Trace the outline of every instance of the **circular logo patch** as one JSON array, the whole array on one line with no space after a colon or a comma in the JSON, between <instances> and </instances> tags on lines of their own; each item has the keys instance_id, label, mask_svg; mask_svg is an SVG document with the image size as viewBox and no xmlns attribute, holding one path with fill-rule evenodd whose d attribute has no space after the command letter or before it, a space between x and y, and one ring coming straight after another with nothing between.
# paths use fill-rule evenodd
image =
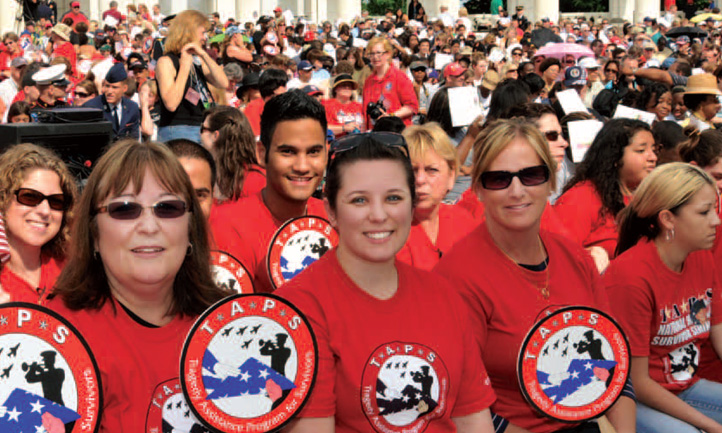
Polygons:
<instances>
[{"instance_id":1,"label":"circular logo patch","mask_svg":"<svg viewBox=\"0 0 722 433\"><path fill-rule=\"evenodd\" d=\"M184 394L190 408L200 420L214 431L224 432L267 432L281 428L303 407L315 380L318 353L315 338L309 323L299 310L285 300L272 295L249 294L232 296L221 301L210 308L197 320L185 341L181 358L181 383Z\"/></svg>"},{"instance_id":2,"label":"circular logo patch","mask_svg":"<svg viewBox=\"0 0 722 433\"><path fill-rule=\"evenodd\" d=\"M421 344L404 342L393 342L377 347L367 362L363 372L361 400L363 410L367 418L376 431L381 433L392 432L423 432L431 421L442 416L446 409L449 386L449 378L447 370L443 362L433 350Z\"/></svg>"},{"instance_id":3,"label":"circular logo patch","mask_svg":"<svg viewBox=\"0 0 722 433\"><path fill-rule=\"evenodd\" d=\"M213 278L216 284L222 289L242 294L254 293L253 283L247 271L241 262L230 254L223 251L215 250L211 252L211 269Z\"/></svg>"},{"instance_id":4,"label":"circular logo patch","mask_svg":"<svg viewBox=\"0 0 722 433\"><path fill-rule=\"evenodd\" d=\"M188 406L181 388L180 382L176 377L158 385L154 391L146 422L146 433L163 433L167 432L180 433L206 433L210 431L204 427L192 412Z\"/></svg>"},{"instance_id":5,"label":"circular logo patch","mask_svg":"<svg viewBox=\"0 0 722 433\"><path fill-rule=\"evenodd\" d=\"M5 410L0 417L0 431L7 433L34 432L97 432L102 405L100 376L96 362L86 342L75 328L58 314L44 307L27 303L8 303L0 306L0 404Z\"/></svg>"},{"instance_id":6,"label":"circular logo patch","mask_svg":"<svg viewBox=\"0 0 722 433\"><path fill-rule=\"evenodd\" d=\"M272 239L267 256L267 266L270 279L275 289L290 280L338 244L338 235L328 221L323 218L314 216L304 216L289 220L279 228Z\"/></svg>"},{"instance_id":7,"label":"circular logo patch","mask_svg":"<svg viewBox=\"0 0 722 433\"><path fill-rule=\"evenodd\" d=\"M629 373L630 353L628 343L619 325L609 316L598 310L585 307L565 307L540 320L534 325L522 344L518 358L517 373L522 392L529 403L543 414L553 419L564 422L581 422L600 416L613 405L621 394Z\"/></svg>"}]
</instances>

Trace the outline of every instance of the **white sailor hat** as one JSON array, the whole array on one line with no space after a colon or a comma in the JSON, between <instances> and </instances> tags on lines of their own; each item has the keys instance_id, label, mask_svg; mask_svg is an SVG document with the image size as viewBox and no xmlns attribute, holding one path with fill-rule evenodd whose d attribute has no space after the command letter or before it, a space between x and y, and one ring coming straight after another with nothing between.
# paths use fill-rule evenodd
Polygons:
<instances>
[{"instance_id":1,"label":"white sailor hat","mask_svg":"<svg viewBox=\"0 0 722 433\"><path fill-rule=\"evenodd\" d=\"M64 74L66 69L66 65L62 64L58 64L40 70L32 75L32 79L36 82L37 85L49 85L56 81L60 81L64 79Z\"/></svg>"}]
</instances>

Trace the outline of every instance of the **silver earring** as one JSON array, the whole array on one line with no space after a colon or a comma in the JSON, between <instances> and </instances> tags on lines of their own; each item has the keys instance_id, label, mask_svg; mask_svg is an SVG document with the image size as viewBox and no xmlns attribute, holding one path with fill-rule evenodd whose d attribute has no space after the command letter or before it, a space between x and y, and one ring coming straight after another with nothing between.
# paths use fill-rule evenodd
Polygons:
<instances>
[{"instance_id":1,"label":"silver earring","mask_svg":"<svg viewBox=\"0 0 722 433\"><path fill-rule=\"evenodd\" d=\"M665 234L665 239L667 242L671 242L674 239L675 235L674 228L670 228L672 229L667 230Z\"/></svg>"}]
</instances>

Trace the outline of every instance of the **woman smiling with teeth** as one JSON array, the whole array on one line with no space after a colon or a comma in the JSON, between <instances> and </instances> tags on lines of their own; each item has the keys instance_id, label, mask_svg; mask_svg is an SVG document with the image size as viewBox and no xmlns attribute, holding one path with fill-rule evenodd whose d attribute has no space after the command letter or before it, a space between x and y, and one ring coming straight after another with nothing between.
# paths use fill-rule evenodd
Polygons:
<instances>
[{"instance_id":1,"label":"woman smiling with teeth","mask_svg":"<svg viewBox=\"0 0 722 433\"><path fill-rule=\"evenodd\" d=\"M0 157L0 204L4 215L11 256L0 272L1 293L5 290L4 300L37 303L44 303L60 272L65 256L69 210L75 198L76 186L72 177L64 163L57 156L47 149L30 144L21 144L11 148Z\"/></svg>"}]
</instances>

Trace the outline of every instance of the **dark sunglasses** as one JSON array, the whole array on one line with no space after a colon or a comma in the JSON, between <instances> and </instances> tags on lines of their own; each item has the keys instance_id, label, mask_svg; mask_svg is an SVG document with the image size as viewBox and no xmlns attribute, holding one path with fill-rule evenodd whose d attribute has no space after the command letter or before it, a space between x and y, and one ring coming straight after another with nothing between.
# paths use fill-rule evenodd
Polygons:
<instances>
[{"instance_id":1,"label":"dark sunglasses","mask_svg":"<svg viewBox=\"0 0 722 433\"><path fill-rule=\"evenodd\" d=\"M329 153L329 164L334 160L337 155L344 152L358 147L370 141L375 141L388 147L399 148L409 159L409 151L404 137L400 134L389 132L367 132L365 133L352 134L341 138L331 143Z\"/></svg>"},{"instance_id":2,"label":"dark sunglasses","mask_svg":"<svg viewBox=\"0 0 722 433\"><path fill-rule=\"evenodd\" d=\"M45 200L47 200L49 206L52 210L61 211L67 210L70 206L70 202L65 198L64 194L45 195L42 193L33 189L27 188L21 188L15 191L17 202L26 206L35 207L41 204Z\"/></svg>"},{"instance_id":3,"label":"dark sunglasses","mask_svg":"<svg viewBox=\"0 0 722 433\"><path fill-rule=\"evenodd\" d=\"M78 97L84 98L90 96L90 94L86 93L79 92L75 92L75 96Z\"/></svg>"},{"instance_id":4,"label":"dark sunglasses","mask_svg":"<svg viewBox=\"0 0 722 433\"><path fill-rule=\"evenodd\" d=\"M187 204L182 200L162 200L150 206L143 206L136 202L114 202L98 208L97 213L107 213L111 218L119 220L130 220L137 219L145 208L151 208L156 217L164 219L171 219L180 217L187 212Z\"/></svg>"},{"instance_id":5,"label":"dark sunglasses","mask_svg":"<svg viewBox=\"0 0 722 433\"><path fill-rule=\"evenodd\" d=\"M543 132L543 134L547 140L548 141L553 142L551 141L556 141L560 136L561 134L557 131L546 131L548 132Z\"/></svg>"},{"instance_id":6,"label":"dark sunglasses","mask_svg":"<svg viewBox=\"0 0 722 433\"><path fill-rule=\"evenodd\" d=\"M535 186L540 185L548 181L550 176L549 168L545 165L528 167L516 172L502 171L488 171L481 174L481 182L484 189L491 190L502 190L509 187L514 177L518 177L521 183L525 186Z\"/></svg>"},{"instance_id":7,"label":"dark sunglasses","mask_svg":"<svg viewBox=\"0 0 722 433\"><path fill-rule=\"evenodd\" d=\"M216 132L210 128L204 127L206 126L201 125L200 130L200 134L203 134L205 132Z\"/></svg>"},{"instance_id":8,"label":"dark sunglasses","mask_svg":"<svg viewBox=\"0 0 722 433\"><path fill-rule=\"evenodd\" d=\"M615 74L619 72L617 69L605 69L605 72L608 73L615 73Z\"/></svg>"}]
</instances>

